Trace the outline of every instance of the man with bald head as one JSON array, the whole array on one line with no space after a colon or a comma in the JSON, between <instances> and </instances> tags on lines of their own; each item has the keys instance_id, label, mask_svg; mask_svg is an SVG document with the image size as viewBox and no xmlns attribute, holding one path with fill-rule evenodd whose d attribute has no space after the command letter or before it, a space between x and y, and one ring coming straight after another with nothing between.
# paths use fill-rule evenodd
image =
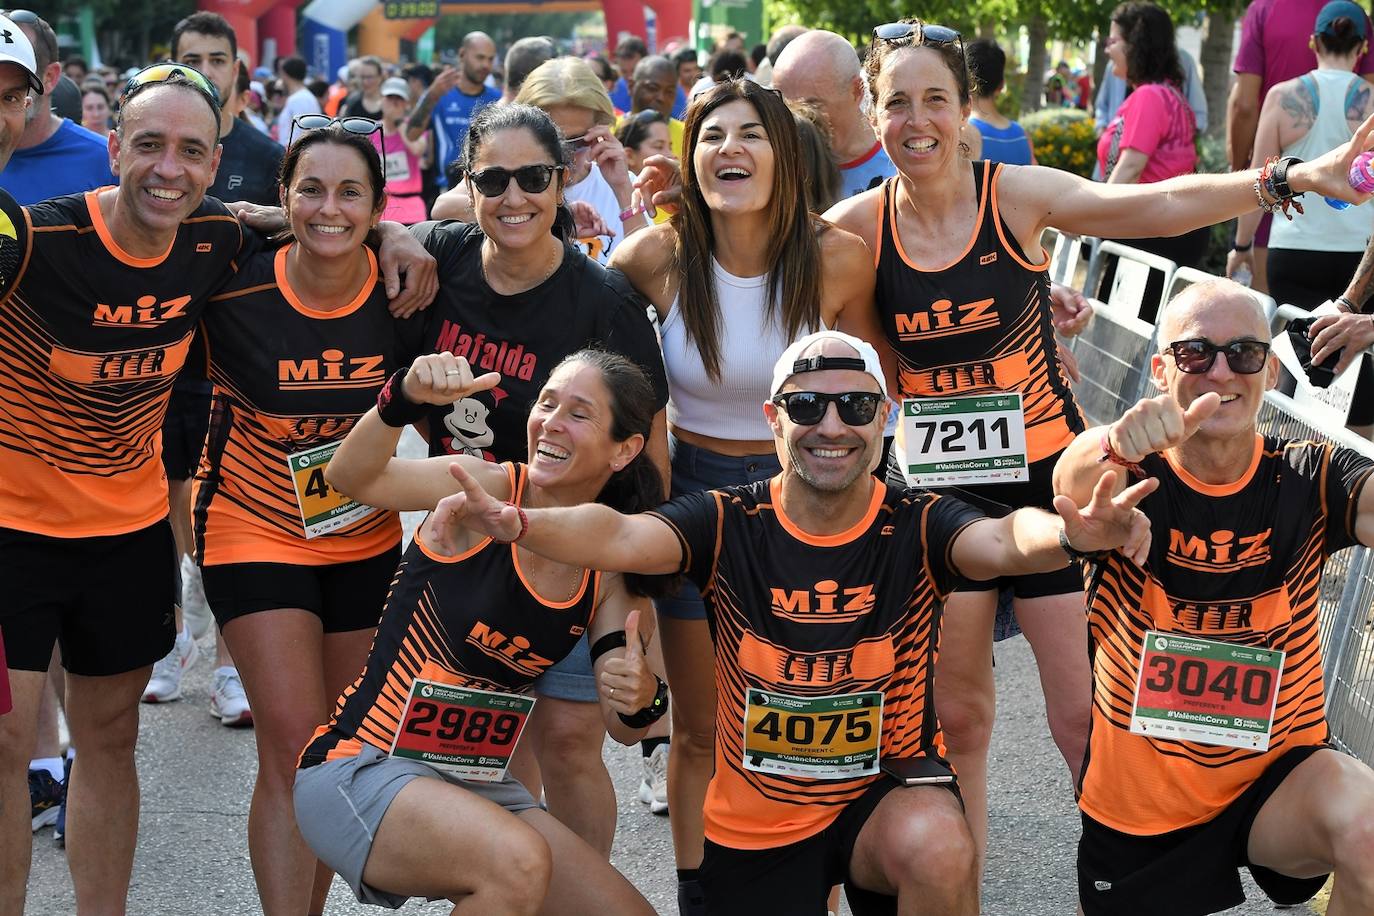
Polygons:
<instances>
[{"instance_id":1,"label":"man with bald head","mask_svg":"<svg viewBox=\"0 0 1374 916\"><path fill-rule=\"evenodd\" d=\"M414 143L432 126L436 147L436 184L441 188L447 186L447 166L460 156L470 123L481 109L501 99L501 92L484 84L493 69L496 50L494 41L485 32L475 31L467 34L461 43L458 68L446 67L433 81L411 114L406 125L406 137Z\"/></svg>"},{"instance_id":2,"label":"man with bald head","mask_svg":"<svg viewBox=\"0 0 1374 916\"><path fill-rule=\"evenodd\" d=\"M1294 905L1312 897L1334 871L1329 916L1374 913L1374 770L1333 749L1325 715L1317 600L1324 563L1332 553L1357 543L1374 546L1374 488L1366 487L1374 462L1350 448L1258 435L1257 420L1265 391L1275 385L1278 367L1263 313L1247 289L1227 279L1190 286L1169 303L1160 321L1160 351L1150 358L1151 377L1163 394L1141 400L1115 423L1083 432L1062 455L1055 472L1055 492L1077 499L1094 490L1105 472L1154 477L1160 486L1139 505L1152 524L1153 540L1144 568L1127 564L1118 552L1099 555L1089 564L1088 619L1094 676L1091 740L1081 786L1082 833L1078 858L1080 905L1089 914L1207 914L1234 907L1245 899L1237 869L1246 865L1262 890L1277 903Z\"/></svg>"},{"instance_id":3,"label":"man with bald head","mask_svg":"<svg viewBox=\"0 0 1374 916\"><path fill-rule=\"evenodd\" d=\"M705 853L699 870L680 872L679 909L684 914L819 913L833 884L844 883L855 914L897 911L972 915L979 911L974 846L928 696L944 597L964 579L1063 568L1076 551L1116 546L1143 552L1149 535L1133 503L1152 488L1147 483L1111 500L1105 484L1081 512L1066 498L1055 505L1062 518L1028 508L994 521L954 498L892 487L874 478L888 405L883 372L871 345L839 332L821 331L789 345L773 369L772 398L761 406L773 433L782 471L770 481L684 495L646 514L625 516L606 506L518 510L491 497L455 465L463 492L438 503L424 536L446 552L454 526L462 525L562 562L599 569L688 576L703 591L720 692L715 725L715 769L704 797ZM677 659L668 666L713 664L703 659Z\"/></svg>"},{"instance_id":4,"label":"man with bald head","mask_svg":"<svg viewBox=\"0 0 1374 916\"><path fill-rule=\"evenodd\" d=\"M676 66L669 58L657 55L642 57L635 67L629 81L631 108L624 117L632 117L645 110L651 110L668 117L670 144L674 156L681 158L684 138L684 123L671 115L678 90Z\"/></svg>"},{"instance_id":5,"label":"man with bald head","mask_svg":"<svg viewBox=\"0 0 1374 916\"><path fill-rule=\"evenodd\" d=\"M789 100L806 101L822 109L830 125L832 151L841 171L844 197L849 197L876 186L897 171L878 141L864 109L866 96L858 57L852 45L840 35L824 30L810 30L793 39L773 62L772 85Z\"/></svg>"}]
</instances>

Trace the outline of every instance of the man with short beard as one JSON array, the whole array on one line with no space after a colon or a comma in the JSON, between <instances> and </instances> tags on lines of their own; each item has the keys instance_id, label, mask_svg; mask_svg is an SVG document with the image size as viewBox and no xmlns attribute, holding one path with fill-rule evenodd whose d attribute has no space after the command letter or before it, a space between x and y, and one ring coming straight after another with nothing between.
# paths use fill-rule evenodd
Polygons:
<instances>
[{"instance_id":1,"label":"man with short beard","mask_svg":"<svg viewBox=\"0 0 1374 916\"><path fill-rule=\"evenodd\" d=\"M601 570L660 574L683 573L703 591L716 671L715 771L704 797L705 854L699 871L680 870L679 908L682 914L821 913L831 886L843 882L856 913L903 911L966 916L979 912L974 847L931 701L942 601L963 580L1061 569L1079 552L1117 547L1134 556L1148 548L1149 530L1133 504L1154 488L1150 481L1108 499L1108 479L1080 511L1067 497L1055 502L1062 520L1038 509L1022 509L991 520L955 498L893 487L871 477L881 455L887 400L883 373L872 345L838 332L821 330L788 346L774 367L771 400L764 405L783 471L770 481L687 494L644 514L627 516L601 505L525 510L494 499L455 464L452 473L464 491L439 502L424 531L430 547L451 554L453 526L461 525L552 559ZM710 665L711 659L685 659L679 663Z\"/></svg>"},{"instance_id":2,"label":"man with short beard","mask_svg":"<svg viewBox=\"0 0 1374 916\"><path fill-rule=\"evenodd\" d=\"M495 57L495 44L486 33L475 31L465 36L460 47L458 69L446 68L438 75L417 104L406 125L406 137L413 142L419 139L432 124L436 146L436 183L440 188L447 187L446 167L460 155L470 122L482 108L499 100L502 93L485 85L485 81L492 71Z\"/></svg>"}]
</instances>

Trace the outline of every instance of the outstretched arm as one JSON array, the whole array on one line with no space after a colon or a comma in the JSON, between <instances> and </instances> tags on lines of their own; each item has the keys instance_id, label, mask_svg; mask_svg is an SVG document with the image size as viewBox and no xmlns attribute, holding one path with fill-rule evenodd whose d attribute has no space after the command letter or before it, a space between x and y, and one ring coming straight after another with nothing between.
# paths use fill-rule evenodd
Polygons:
<instances>
[{"instance_id":1,"label":"outstretched arm","mask_svg":"<svg viewBox=\"0 0 1374 916\"><path fill-rule=\"evenodd\" d=\"M668 574L680 571L684 554L677 537L667 523L650 514L626 515L601 504L589 503L571 507L521 510L493 496L464 464L453 462L449 469L462 491L440 500L426 523L425 541L437 550L450 554L457 553L463 528L502 541L519 541L526 549L557 562L607 571L647 574Z\"/></svg>"},{"instance_id":2,"label":"outstretched arm","mask_svg":"<svg viewBox=\"0 0 1374 916\"><path fill-rule=\"evenodd\" d=\"M1055 508L1060 518L1038 509L1022 508L1001 519L982 519L963 529L950 551L954 564L966 578L986 579L1051 571L1066 566L1069 556L1060 541L1061 531L1075 551L1088 553L1118 548L1136 564L1144 563L1150 544L1149 520L1135 506L1158 486L1156 479L1147 479L1114 496L1115 474L1108 473L1099 481L1088 504L1081 510L1068 497L1055 496Z\"/></svg>"},{"instance_id":3,"label":"outstretched arm","mask_svg":"<svg viewBox=\"0 0 1374 916\"><path fill-rule=\"evenodd\" d=\"M469 466L471 472L494 486L500 486L506 475L499 465L464 456L446 456L416 460L395 457L396 447L404 426L387 425L374 406L354 425L325 470L326 483L365 505L396 510L425 510L457 488L447 468L457 460ZM499 373L488 373L474 380L466 360L444 353L419 356L406 373L398 391L389 392L392 398L400 397L411 405L448 404L479 391L489 389L499 382Z\"/></svg>"}]
</instances>

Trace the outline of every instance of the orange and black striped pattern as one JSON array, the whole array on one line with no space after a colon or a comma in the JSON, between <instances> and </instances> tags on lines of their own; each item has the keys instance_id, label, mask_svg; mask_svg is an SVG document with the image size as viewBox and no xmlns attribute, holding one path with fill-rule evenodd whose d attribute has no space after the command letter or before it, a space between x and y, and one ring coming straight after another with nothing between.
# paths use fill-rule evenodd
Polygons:
<instances>
[{"instance_id":1,"label":"orange and black striped pattern","mask_svg":"<svg viewBox=\"0 0 1374 916\"><path fill-rule=\"evenodd\" d=\"M295 480L288 465L289 456L342 439L372 404L385 381L399 367L408 329L418 333L419 321L392 319L373 253L364 248L371 271L354 299L338 309L323 312L302 302L287 280L286 265L294 245L251 257L230 286L214 297L204 320L214 392L210 431L195 482L195 531L198 557L205 566L245 562L296 563L314 565L350 562L375 556L400 541L398 513L376 511L308 540ZM327 491L322 468L305 485Z\"/></svg>"},{"instance_id":2,"label":"orange and black striped pattern","mask_svg":"<svg viewBox=\"0 0 1374 916\"><path fill-rule=\"evenodd\" d=\"M1085 428L1058 358L1051 320L1047 255L1042 251L1040 265L1030 263L1002 219L996 193L1001 164L974 162L973 169L979 204L975 227L964 251L949 264L932 268L918 266L908 256L899 237L896 205L898 178L886 181L878 210L875 299L889 344L898 358L898 397L943 397L997 391L1022 393L1029 461L1052 457Z\"/></svg>"},{"instance_id":3,"label":"orange and black striped pattern","mask_svg":"<svg viewBox=\"0 0 1374 916\"><path fill-rule=\"evenodd\" d=\"M13 291L0 307L0 526L56 537L81 537L120 534L146 527L167 514L167 489L161 461L161 428L173 380L185 361L197 321L210 294L230 280L244 240L237 222L219 202L208 198L181 225L169 249L155 258L138 258L123 250L112 236L101 213L97 191L49 200L24 210L30 241Z\"/></svg>"},{"instance_id":4,"label":"orange and black striped pattern","mask_svg":"<svg viewBox=\"0 0 1374 916\"><path fill-rule=\"evenodd\" d=\"M1355 543L1354 522L1359 496L1374 463L1349 450L1322 443L1256 437L1252 462L1240 481L1222 486L1205 484L1168 458L1154 455L1142 464L1162 485L1140 504L1153 526L1150 556L1143 570L1113 552L1091 569L1088 592L1090 641L1094 678L1091 739L1080 804L1088 816L1116 830L1137 835L1160 834L1208 821L1242 793L1276 758L1291 748L1328 742L1317 603L1323 565L1330 554ZM1264 752L1130 734L1130 723L1145 634L1149 629L1286 651L1269 748Z\"/></svg>"},{"instance_id":5,"label":"orange and black striped pattern","mask_svg":"<svg viewBox=\"0 0 1374 916\"><path fill-rule=\"evenodd\" d=\"M512 693L524 693L539 675L570 653L591 623L598 602L602 574L585 570L570 598L550 601L538 595L520 567L516 545L484 539L461 556L446 557L430 552L419 530L398 567L365 669L339 698L329 722L319 727L301 757L302 766L356 755L364 743L385 751L390 750L414 680L419 677L476 689ZM525 481L524 465L508 465L518 505Z\"/></svg>"},{"instance_id":6,"label":"orange and black striped pattern","mask_svg":"<svg viewBox=\"0 0 1374 916\"><path fill-rule=\"evenodd\" d=\"M780 479L755 485L689 494L655 510L683 543L685 573L701 588L713 637L717 692L715 772L707 792L705 834L714 842L734 848L772 848L819 833L878 776L821 780L764 773L744 767L745 694L750 688L802 697L883 691L881 756L902 757L945 753L931 693L943 598L959 581L948 555L953 539L981 514L955 499L875 483L866 515L846 532L825 538L806 534L785 515L779 500Z\"/></svg>"}]
</instances>

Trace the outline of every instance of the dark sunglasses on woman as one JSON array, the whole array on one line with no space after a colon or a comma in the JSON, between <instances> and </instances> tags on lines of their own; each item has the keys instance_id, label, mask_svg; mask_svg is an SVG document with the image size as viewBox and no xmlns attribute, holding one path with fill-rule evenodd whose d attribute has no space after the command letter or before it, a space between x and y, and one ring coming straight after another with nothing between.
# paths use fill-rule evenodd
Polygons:
<instances>
[{"instance_id":1,"label":"dark sunglasses on woman","mask_svg":"<svg viewBox=\"0 0 1374 916\"><path fill-rule=\"evenodd\" d=\"M911 40L914 45L934 45L957 44L963 54L962 36L959 31L940 25L919 22L898 22L881 25L873 28L873 35L875 39L893 43Z\"/></svg>"},{"instance_id":2,"label":"dark sunglasses on woman","mask_svg":"<svg viewBox=\"0 0 1374 916\"><path fill-rule=\"evenodd\" d=\"M525 166L512 170L499 167L489 168L467 174L477 191L485 197L498 197L504 195L513 177L523 193L532 194L542 193L548 188L555 174L564 171L564 167L539 164Z\"/></svg>"}]
</instances>

